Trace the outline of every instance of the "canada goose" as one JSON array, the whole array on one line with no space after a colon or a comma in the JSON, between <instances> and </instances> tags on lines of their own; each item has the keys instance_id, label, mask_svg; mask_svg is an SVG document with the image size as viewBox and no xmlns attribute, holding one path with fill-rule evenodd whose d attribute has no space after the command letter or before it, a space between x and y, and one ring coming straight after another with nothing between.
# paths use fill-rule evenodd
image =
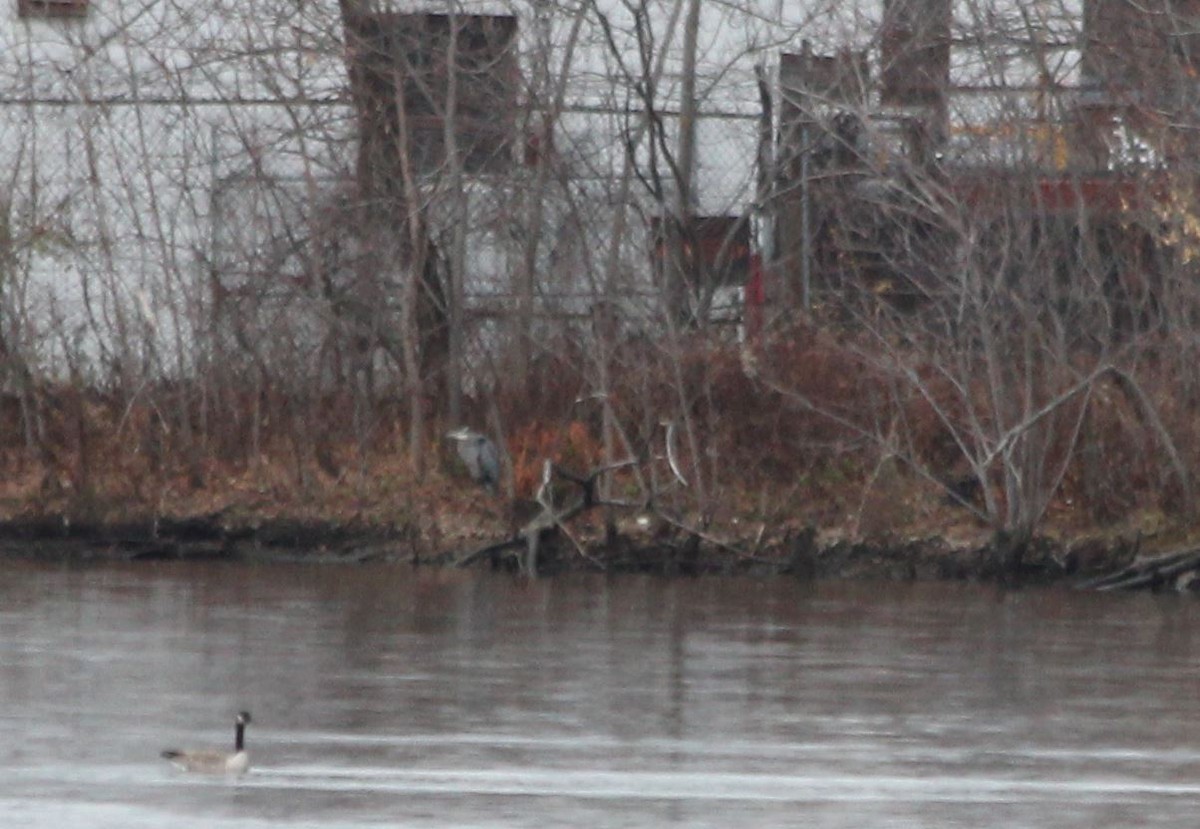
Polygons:
<instances>
[{"instance_id":1,"label":"canada goose","mask_svg":"<svg viewBox=\"0 0 1200 829\"><path fill-rule=\"evenodd\" d=\"M252 721L250 712L242 711L235 718L235 743L233 752L226 752L215 750L164 750L161 755L183 771L214 774L222 773L239 775L245 773L249 767L249 759L244 747L244 738L245 726Z\"/></svg>"}]
</instances>

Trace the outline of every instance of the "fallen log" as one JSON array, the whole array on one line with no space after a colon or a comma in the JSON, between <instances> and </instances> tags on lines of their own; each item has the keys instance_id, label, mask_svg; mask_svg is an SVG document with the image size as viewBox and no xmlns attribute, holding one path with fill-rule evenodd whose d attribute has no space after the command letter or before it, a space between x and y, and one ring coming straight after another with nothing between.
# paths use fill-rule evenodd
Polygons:
<instances>
[{"instance_id":1,"label":"fallen log","mask_svg":"<svg viewBox=\"0 0 1200 829\"><path fill-rule=\"evenodd\" d=\"M599 566L599 562L592 559L570 533L566 524L579 515L594 508L607 506L628 507L640 505L600 498L597 493L597 482L602 474L637 463L631 459L598 467L583 475L578 475L547 460L544 464L542 482L535 499L542 510L510 538L492 543L463 555L454 562L457 567L466 567L487 556L495 556L510 550L524 549L525 553L517 558L520 572L535 577L538 572L538 551L543 539L553 533L560 533L572 541L578 553ZM552 501L551 484L555 476L579 487L580 493L575 502L560 510Z\"/></svg>"},{"instance_id":2,"label":"fallen log","mask_svg":"<svg viewBox=\"0 0 1200 829\"><path fill-rule=\"evenodd\" d=\"M1179 583L1181 576L1189 572L1200 571L1200 548L1191 548L1155 556L1137 559L1119 571L1082 582L1077 586L1081 589L1106 591L1117 590L1154 589L1169 586L1174 587Z\"/></svg>"},{"instance_id":3,"label":"fallen log","mask_svg":"<svg viewBox=\"0 0 1200 829\"><path fill-rule=\"evenodd\" d=\"M492 542L462 555L454 560L456 567L466 567L486 557L494 559L501 554L512 554L521 573L535 577L539 571L539 553L543 543L555 536L565 539L580 557L599 570L607 569L605 563L590 554L572 531L569 523L580 515L598 508L622 509L651 514L688 536L687 544L692 556L701 541L736 554L740 558L754 559L754 554L746 552L740 545L727 542L667 514L658 504L659 490L643 487L643 497L634 501L602 497L599 485L604 474L631 467L637 474L643 461L633 457L595 467L582 475L546 459L543 463L542 481L535 497L540 512L508 538ZM675 485L688 486L676 453L674 425L667 421L666 457ZM574 498L561 506L556 502L555 480L572 485L576 490ZM639 472L639 480L646 480Z\"/></svg>"}]
</instances>

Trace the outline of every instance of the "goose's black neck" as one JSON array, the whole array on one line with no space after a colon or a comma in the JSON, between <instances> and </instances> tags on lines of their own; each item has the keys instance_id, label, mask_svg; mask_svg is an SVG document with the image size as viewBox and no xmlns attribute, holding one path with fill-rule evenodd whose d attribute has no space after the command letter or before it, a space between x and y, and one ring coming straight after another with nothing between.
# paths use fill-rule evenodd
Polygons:
<instances>
[{"instance_id":1,"label":"goose's black neck","mask_svg":"<svg viewBox=\"0 0 1200 829\"><path fill-rule=\"evenodd\" d=\"M245 723L240 721L236 723L235 746L235 750L240 752L240 751L244 750L244 739Z\"/></svg>"}]
</instances>

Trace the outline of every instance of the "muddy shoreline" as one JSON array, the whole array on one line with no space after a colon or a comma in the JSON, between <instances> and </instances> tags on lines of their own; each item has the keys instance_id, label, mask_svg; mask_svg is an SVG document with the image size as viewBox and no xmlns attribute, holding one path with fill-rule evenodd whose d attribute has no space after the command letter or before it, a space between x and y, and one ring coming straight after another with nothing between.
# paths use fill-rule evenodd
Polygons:
<instances>
[{"instance_id":1,"label":"muddy shoreline","mask_svg":"<svg viewBox=\"0 0 1200 829\"><path fill-rule=\"evenodd\" d=\"M676 544L621 535L606 542L585 542L582 549L562 539L549 539L539 552L538 573L549 576L566 572L648 573L666 576L711 575L776 576L817 580L850 579L974 581L1020 584L1075 583L1120 570L1138 557L1138 541L1122 539L1065 544L1048 539L1034 539L1016 560L996 545L955 545L939 537L890 541L837 541L820 543L814 529L803 529L750 555L691 539ZM493 553L472 555L472 543L449 544L450 549L434 551L426 540L403 528L375 524L283 519L231 523L218 514L185 518L100 523L71 520L62 515L0 521L0 557L55 561L197 561L333 563L391 562L452 568L469 558L469 566L516 570L519 564L519 547L500 538Z\"/></svg>"}]
</instances>

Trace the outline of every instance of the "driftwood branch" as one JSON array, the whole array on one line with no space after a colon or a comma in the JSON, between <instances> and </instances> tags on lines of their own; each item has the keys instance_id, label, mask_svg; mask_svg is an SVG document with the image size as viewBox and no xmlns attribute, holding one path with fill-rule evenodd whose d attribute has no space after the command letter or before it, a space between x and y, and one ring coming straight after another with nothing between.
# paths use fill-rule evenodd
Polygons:
<instances>
[{"instance_id":1,"label":"driftwood branch","mask_svg":"<svg viewBox=\"0 0 1200 829\"><path fill-rule=\"evenodd\" d=\"M1157 556L1138 559L1119 571L1086 581L1078 586L1082 589L1088 589L1106 591L1175 586L1183 575L1190 572L1195 573L1200 570L1200 548L1191 548Z\"/></svg>"},{"instance_id":2,"label":"driftwood branch","mask_svg":"<svg viewBox=\"0 0 1200 829\"><path fill-rule=\"evenodd\" d=\"M688 482L682 473L677 454L675 443L676 429L674 421L667 421L666 425L665 446L668 463L670 469L677 481L682 485L686 487Z\"/></svg>"},{"instance_id":3,"label":"driftwood branch","mask_svg":"<svg viewBox=\"0 0 1200 829\"><path fill-rule=\"evenodd\" d=\"M482 559L525 546L527 542L523 536L518 535L508 539L492 543L464 554L455 561L455 567L467 567Z\"/></svg>"},{"instance_id":4,"label":"driftwood branch","mask_svg":"<svg viewBox=\"0 0 1200 829\"><path fill-rule=\"evenodd\" d=\"M680 520L660 512L659 515L663 521L681 531L707 542L715 547L726 550L742 558L754 558L754 553L748 552L740 548L737 544L727 541L698 528L691 526Z\"/></svg>"},{"instance_id":5,"label":"driftwood branch","mask_svg":"<svg viewBox=\"0 0 1200 829\"><path fill-rule=\"evenodd\" d=\"M636 506L631 504L599 498L597 494L598 482L601 476L609 472L637 464L633 458L596 467L582 475L561 467L549 460L544 461L541 483L535 497L542 510L514 534L511 538L490 544L461 556L455 563L457 567L467 567L483 558L514 550L525 549L520 566L527 575L536 575L541 541L549 532L560 531L573 545L580 555L597 566L603 565L587 552L566 525L582 513L601 506ZM578 498L567 507L560 509L553 502L552 483L556 477L580 487L581 492Z\"/></svg>"},{"instance_id":6,"label":"driftwood branch","mask_svg":"<svg viewBox=\"0 0 1200 829\"><path fill-rule=\"evenodd\" d=\"M764 532L760 529L755 551L748 551L733 543L666 513L655 505L656 492L650 490L642 501L605 498L600 495L599 483L603 475L622 469L631 468L643 480L641 466L644 461L631 457L627 459L597 466L584 473L565 468L548 459L544 461L540 483L534 498L540 509L537 515L516 531L512 537L486 545L461 556L454 563L459 567L466 567L484 558L510 553L516 556L521 571L530 576L537 575L541 545L549 534L559 532L574 548L577 554L602 570L604 564L589 553L569 525L575 518L593 509L610 507L652 512L665 523L688 535L696 543L703 541L714 547L728 551L741 558L753 559ZM673 477L673 484L688 486L675 450L675 431L672 423L666 424L666 455ZM553 485L556 480L566 482L578 488L578 495L565 506L556 505Z\"/></svg>"}]
</instances>

